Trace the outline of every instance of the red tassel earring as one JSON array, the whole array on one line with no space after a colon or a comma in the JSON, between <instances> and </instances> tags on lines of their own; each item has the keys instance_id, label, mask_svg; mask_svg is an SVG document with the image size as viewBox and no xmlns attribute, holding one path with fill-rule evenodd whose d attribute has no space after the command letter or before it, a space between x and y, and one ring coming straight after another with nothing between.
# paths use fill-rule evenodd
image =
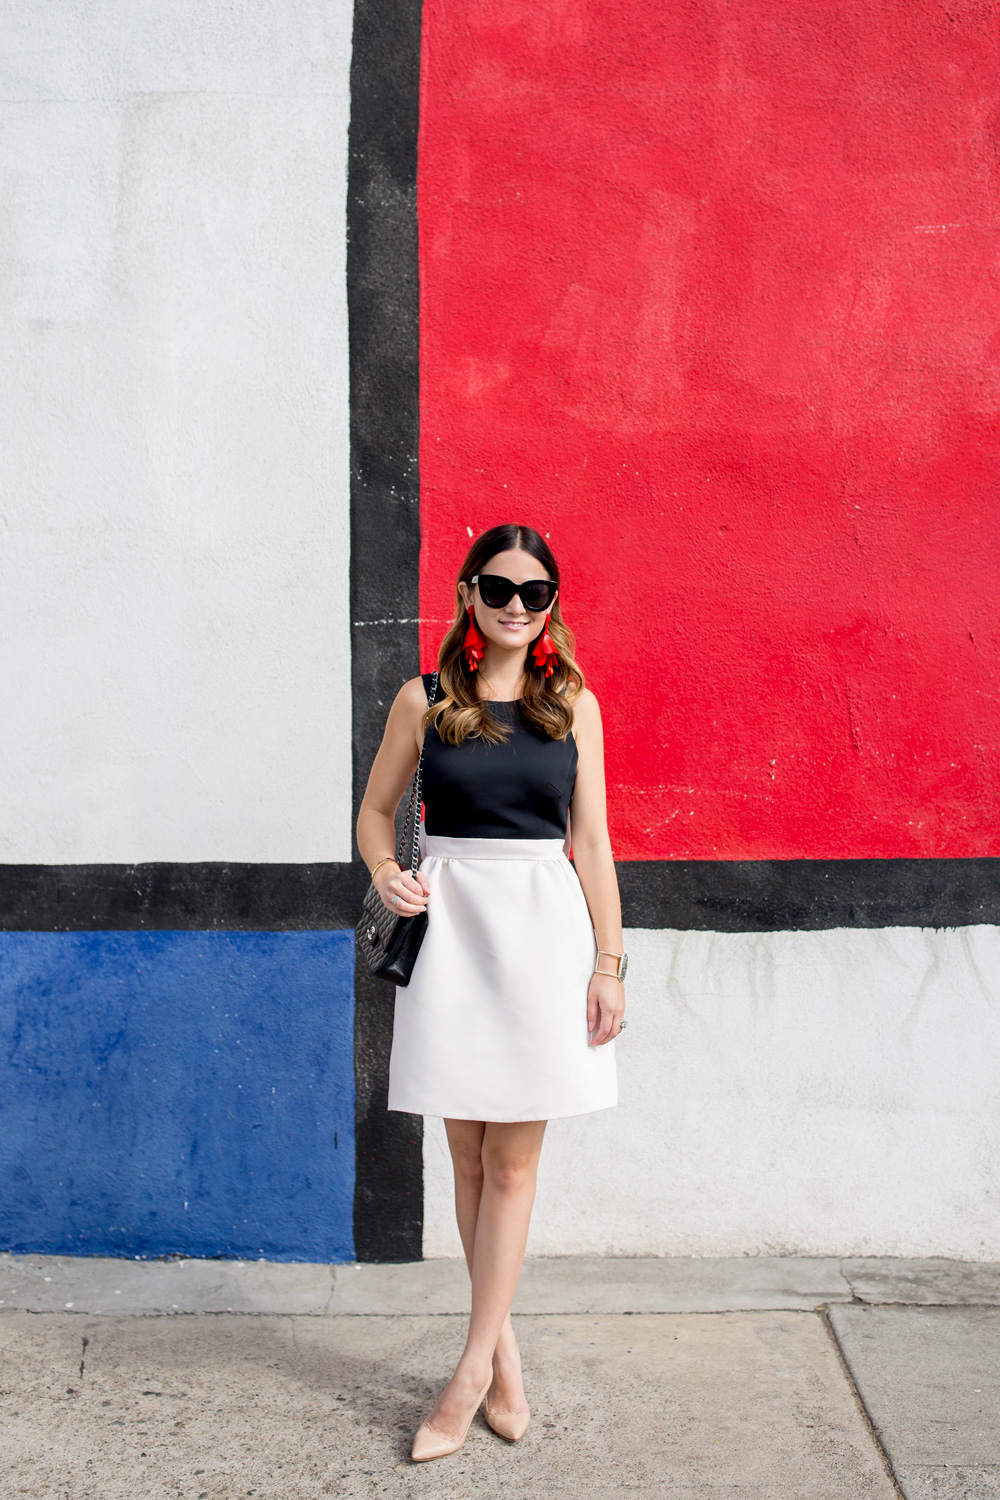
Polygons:
<instances>
[{"instance_id":1,"label":"red tassel earring","mask_svg":"<svg viewBox=\"0 0 1000 1500\"><path fill-rule=\"evenodd\" d=\"M486 643L476 624L473 605L467 606L468 622L463 648L469 670L473 672L477 670L484 655Z\"/></svg>"},{"instance_id":2,"label":"red tassel earring","mask_svg":"<svg viewBox=\"0 0 1000 1500\"><path fill-rule=\"evenodd\" d=\"M551 617L550 611L546 615L545 625L542 635L536 643L533 652L533 657L536 665L544 668L544 675L547 677L551 676L558 661L558 654L549 633L548 628Z\"/></svg>"}]
</instances>

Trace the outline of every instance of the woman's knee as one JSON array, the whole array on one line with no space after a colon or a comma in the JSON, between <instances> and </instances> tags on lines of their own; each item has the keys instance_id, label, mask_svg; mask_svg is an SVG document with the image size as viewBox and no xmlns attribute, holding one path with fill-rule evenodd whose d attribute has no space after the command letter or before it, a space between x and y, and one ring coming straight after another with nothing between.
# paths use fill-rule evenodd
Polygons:
<instances>
[{"instance_id":1,"label":"woman's knee","mask_svg":"<svg viewBox=\"0 0 1000 1500\"><path fill-rule=\"evenodd\" d=\"M482 1185L484 1172L482 1156L481 1141L470 1140L452 1140L450 1143L453 1165L456 1175L471 1185Z\"/></svg>"},{"instance_id":2,"label":"woman's knee","mask_svg":"<svg viewBox=\"0 0 1000 1500\"><path fill-rule=\"evenodd\" d=\"M455 1172L463 1182L471 1186L482 1186L484 1179L484 1173L482 1159L477 1155L460 1158L454 1161Z\"/></svg>"},{"instance_id":3,"label":"woman's knee","mask_svg":"<svg viewBox=\"0 0 1000 1500\"><path fill-rule=\"evenodd\" d=\"M537 1156L533 1153L488 1150L483 1153L482 1163L485 1180L489 1182L492 1189L502 1194L516 1194L534 1183L537 1166Z\"/></svg>"}]
</instances>

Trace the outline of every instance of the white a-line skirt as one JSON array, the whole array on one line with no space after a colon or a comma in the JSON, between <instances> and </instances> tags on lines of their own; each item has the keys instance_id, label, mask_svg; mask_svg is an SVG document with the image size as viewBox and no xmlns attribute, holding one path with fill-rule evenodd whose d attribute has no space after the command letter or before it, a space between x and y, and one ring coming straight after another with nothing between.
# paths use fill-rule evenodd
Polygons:
<instances>
[{"instance_id":1,"label":"white a-line skirt","mask_svg":"<svg viewBox=\"0 0 1000 1500\"><path fill-rule=\"evenodd\" d=\"M426 835L421 824L419 867L430 885L426 930L408 986L396 988L388 1109L458 1119L504 1122L548 1119L596 1111L617 1104L615 1041L592 1047L587 1022L588 987L597 957L597 942L583 888L560 839L447 837Z\"/></svg>"}]
</instances>

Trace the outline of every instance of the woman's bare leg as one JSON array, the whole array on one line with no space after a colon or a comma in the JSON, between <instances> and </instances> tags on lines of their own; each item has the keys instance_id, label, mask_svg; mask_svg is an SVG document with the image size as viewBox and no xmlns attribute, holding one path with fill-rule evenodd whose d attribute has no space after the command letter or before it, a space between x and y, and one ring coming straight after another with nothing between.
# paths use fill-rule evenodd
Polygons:
<instances>
[{"instance_id":1,"label":"woman's bare leg","mask_svg":"<svg viewBox=\"0 0 1000 1500\"><path fill-rule=\"evenodd\" d=\"M448 1122L449 1141L455 1140L459 1158L467 1162L476 1144L474 1132L460 1128L471 1124L482 1130L480 1153L482 1180L473 1236L471 1261L472 1311L466 1345L453 1375L427 1420L435 1430L458 1438L467 1426L470 1408L493 1373L493 1359L502 1332L509 1323L509 1312L523 1262L545 1122ZM471 1180L456 1187L456 1204L463 1241L470 1228L475 1172Z\"/></svg>"},{"instance_id":2,"label":"woman's bare leg","mask_svg":"<svg viewBox=\"0 0 1000 1500\"><path fill-rule=\"evenodd\" d=\"M486 1128L483 1122L446 1119L445 1126L453 1164L456 1218L468 1268L471 1276L474 1241L483 1184L482 1147Z\"/></svg>"},{"instance_id":3,"label":"woman's bare leg","mask_svg":"<svg viewBox=\"0 0 1000 1500\"><path fill-rule=\"evenodd\" d=\"M484 1122L445 1120L454 1171L456 1218L468 1268L471 1277L476 1228L484 1179L482 1150L485 1128ZM486 1404L491 1412L518 1413L528 1411L528 1405L524 1391L520 1355L508 1308L493 1354L493 1378Z\"/></svg>"}]
</instances>

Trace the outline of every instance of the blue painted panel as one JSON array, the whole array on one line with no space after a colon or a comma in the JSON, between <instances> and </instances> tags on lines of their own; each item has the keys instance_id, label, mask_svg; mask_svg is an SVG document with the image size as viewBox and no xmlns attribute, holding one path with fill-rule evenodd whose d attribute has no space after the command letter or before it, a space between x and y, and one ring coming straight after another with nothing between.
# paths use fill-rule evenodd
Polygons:
<instances>
[{"instance_id":1,"label":"blue painted panel","mask_svg":"<svg viewBox=\"0 0 1000 1500\"><path fill-rule=\"evenodd\" d=\"M0 1246L20 1252L154 1256L171 1253L339 1262L353 1259L352 1212L354 1176L353 985L354 940L352 931L250 932L136 932L0 933Z\"/></svg>"}]
</instances>

